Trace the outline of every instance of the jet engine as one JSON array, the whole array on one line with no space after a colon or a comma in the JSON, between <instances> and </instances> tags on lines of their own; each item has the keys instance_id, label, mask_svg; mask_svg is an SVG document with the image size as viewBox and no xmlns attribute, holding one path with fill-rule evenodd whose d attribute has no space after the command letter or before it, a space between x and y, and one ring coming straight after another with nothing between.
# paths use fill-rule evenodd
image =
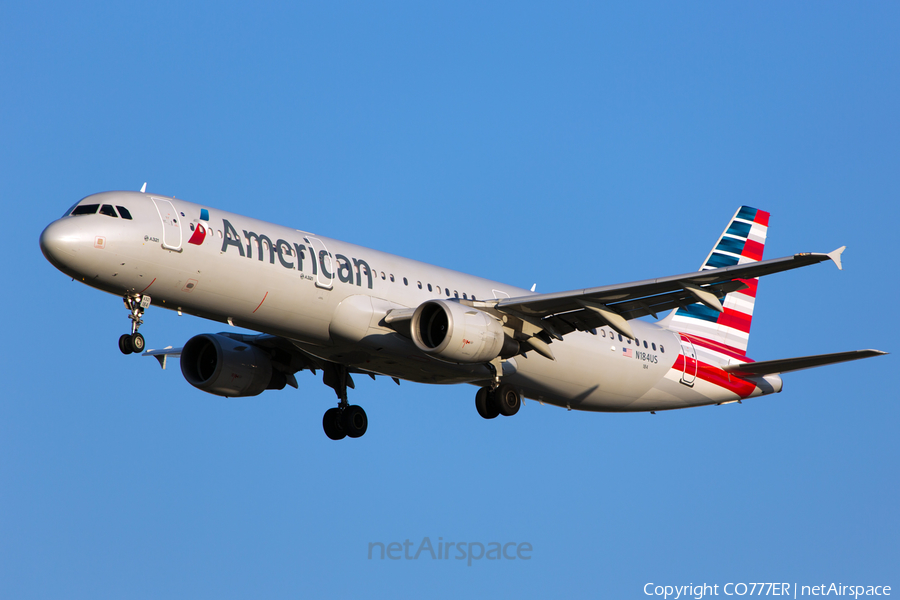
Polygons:
<instances>
[{"instance_id":1,"label":"jet engine","mask_svg":"<svg viewBox=\"0 0 900 600\"><path fill-rule=\"evenodd\" d=\"M513 356L519 353L519 344L504 334L501 322L488 313L456 302L443 300L426 301L418 307L412 317L410 331L412 339L419 349L444 361L458 363L479 363L488 362L499 356L506 357Z\"/></svg>"},{"instance_id":2,"label":"jet engine","mask_svg":"<svg viewBox=\"0 0 900 600\"><path fill-rule=\"evenodd\" d=\"M220 334L201 334L190 339L183 347L180 360L182 373L187 381L196 388L209 393L227 397L240 397L255 396L267 389L283 389L286 384L286 375L273 367L273 363L266 352L257 346Z\"/></svg>"}]
</instances>

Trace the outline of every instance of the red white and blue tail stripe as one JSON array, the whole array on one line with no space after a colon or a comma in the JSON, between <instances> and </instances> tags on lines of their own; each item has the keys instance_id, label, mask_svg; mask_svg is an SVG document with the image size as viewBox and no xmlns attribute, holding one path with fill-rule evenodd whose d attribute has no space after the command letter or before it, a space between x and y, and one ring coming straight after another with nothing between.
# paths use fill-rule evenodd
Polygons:
<instances>
[{"instance_id":1,"label":"red white and blue tail stripe","mask_svg":"<svg viewBox=\"0 0 900 600\"><path fill-rule=\"evenodd\" d=\"M745 289L727 294L722 303L725 311L721 313L702 304L695 304L676 310L667 323L668 328L688 335L697 343L720 355L720 362L728 364L728 356L745 360L757 288L758 279L741 280L749 286ZM736 213L702 266L701 271L762 260L770 213L743 205Z\"/></svg>"}]
</instances>

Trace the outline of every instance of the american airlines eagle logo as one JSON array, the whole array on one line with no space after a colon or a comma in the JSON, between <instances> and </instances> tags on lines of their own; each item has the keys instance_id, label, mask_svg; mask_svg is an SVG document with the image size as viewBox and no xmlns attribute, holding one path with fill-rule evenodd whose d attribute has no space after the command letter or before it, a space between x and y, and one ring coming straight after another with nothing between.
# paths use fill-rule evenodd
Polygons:
<instances>
[{"instance_id":1,"label":"american airlines eagle logo","mask_svg":"<svg viewBox=\"0 0 900 600\"><path fill-rule=\"evenodd\" d=\"M206 238L207 234L207 229L205 225L198 222L196 226L192 225L193 233L188 242L189 244L198 245L202 245ZM205 221L208 225L209 217L208 209L203 208L200 212L200 221Z\"/></svg>"},{"instance_id":2,"label":"american airlines eagle logo","mask_svg":"<svg viewBox=\"0 0 900 600\"><path fill-rule=\"evenodd\" d=\"M195 227L193 234L189 240L189 244L198 245L202 245L206 238L206 229L203 225L198 223Z\"/></svg>"}]
</instances>

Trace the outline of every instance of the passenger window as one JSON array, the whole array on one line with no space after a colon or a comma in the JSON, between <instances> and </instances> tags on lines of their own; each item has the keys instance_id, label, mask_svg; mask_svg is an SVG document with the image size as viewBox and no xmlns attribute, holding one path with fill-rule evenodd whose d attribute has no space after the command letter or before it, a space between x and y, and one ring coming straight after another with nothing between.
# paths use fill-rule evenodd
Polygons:
<instances>
[{"instance_id":1,"label":"passenger window","mask_svg":"<svg viewBox=\"0 0 900 600\"><path fill-rule=\"evenodd\" d=\"M601 330L601 336L605 338L606 336L606 331L602 329Z\"/></svg>"},{"instance_id":2,"label":"passenger window","mask_svg":"<svg viewBox=\"0 0 900 600\"><path fill-rule=\"evenodd\" d=\"M652 349L654 351L656 351L657 350L656 345L655 343L651 343Z\"/></svg>"},{"instance_id":3,"label":"passenger window","mask_svg":"<svg viewBox=\"0 0 900 600\"><path fill-rule=\"evenodd\" d=\"M76 207L71 213L73 216L95 214L99 208L99 204L93 204L89 205L81 205Z\"/></svg>"},{"instance_id":4,"label":"passenger window","mask_svg":"<svg viewBox=\"0 0 900 600\"><path fill-rule=\"evenodd\" d=\"M455 298L459 298L459 294L455 289L454 291L454 296Z\"/></svg>"},{"instance_id":5,"label":"passenger window","mask_svg":"<svg viewBox=\"0 0 900 600\"><path fill-rule=\"evenodd\" d=\"M448 297L450 296L450 292L449 288L446 288L445 290L447 298Z\"/></svg>"},{"instance_id":6,"label":"passenger window","mask_svg":"<svg viewBox=\"0 0 900 600\"><path fill-rule=\"evenodd\" d=\"M627 342L630 345L632 342L633 341L629 338L628 337Z\"/></svg>"},{"instance_id":7,"label":"passenger window","mask_svg":"<svg viewBox=\"0 0 900 600\"><path fill-rule=\"evenodd\" d=\"M418 281L417 284L419 289L423 289L421 288L423 287L421 281Z\"/></svg>"},{"instance_id":8,"label":"passenger window","mask_svg":"<svg viewBox=\"0 0 900 600\"><path fill-rule=\"evenodd\" d=\"M395 281L394 275L392 274L390 274L389 277L390 281L393 282Z\"/></svg>"},{"instance_id":9,"label":"passenger window","mask_svg":"<svg viewBox=\"0 0 900 600\"><path fill-rule=\"evenodd\" d=\"M645 349L648 348L648 344L645 339L643 342L643 345Z\"/></svg>"},{"instance_id":10,"label":"passenger window","mask_svg":"<svg viewBox=\"0 0 900 600\"><path fill-rule=\"evenodd\" d=\"M405 276L403 279L404 286L408 286L408 280Z\"/></svg>"},{"instance_id":11,"label":"passenger window","mask_svg":"<svg viewBox=\"0 0 900 600\"><path fill-rule=\"evenodd\" d=\"M429 292L432 292L433 290L432 284L428 283L430 284L427 284L427 288Z\"/></svg>"},{"instance_id":12,"label":"passenger window","mask_svg":"<svg viewBox=\"0 0 900 600\"><path fill-rule=\"evenodd\" d=\"M130 213L125 207L116 205L117 210L118 209L119 214L123 219L128 220L132 220L132 217Z\"/></svg>"},{"instance_id":13,"label":"passenger window","mask_svg":"<svg viewBox=\"0 0 900 600\"><path fill-rule=\"evenodd\" d=\"M385 271L384 273L382 270L381 275L381 279L384 280L386 279Z\"/></svg>"},{"instance_id":14,"label":"passenger window","mask_svg":"<svg viewBox=\"0 0 900 600\"><path fill-rule=\"evenodd\" d=\"M620 334L618 334L618 341L621 342L623 341L623 336Z\"/></svg>"},{"instance_id":15,"label":"passenger window","mask_svg":"<svg viewBox=\"0 0 900 600\"><path fill-rule=\"evenodd\" d=\"M463 299L467 299L467 295L464 291L463 295Z\"/></svg>"},{"instance_id":16,"label":"passenger window","mask_svg":"<svg viewBox=\"0 0 900 600\"><path fill-rule=\"evenodd\" d=\"M663 353L664 353L664 348L661 344L659 347L660 352Z\"/></svg>"},{"instance_id":17,"label":"passenger window","mask_svg":"<svg viewBox=\"0 0 900 600\"><path fill-rule=\"evenodd\" d=\"M436 292L439 296L441 292L441 288L440 286L436 286Z\"/></svg>"}]
</instances>

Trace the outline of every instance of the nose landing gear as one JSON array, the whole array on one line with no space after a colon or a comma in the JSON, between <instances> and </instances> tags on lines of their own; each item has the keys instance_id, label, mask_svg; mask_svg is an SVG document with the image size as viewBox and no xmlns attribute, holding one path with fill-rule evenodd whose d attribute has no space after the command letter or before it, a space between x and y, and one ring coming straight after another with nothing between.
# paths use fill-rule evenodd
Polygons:
<instances>
[{"instance_id":1,"label":"nose landing gear","mask_svg":"<svg viewBox=\"0 0 900 600\"><path fill-rule=\"evenodd\" d=\"M131 327L131 334L123 334L119 339L118 343L120 351L124 354L138 353L143 352L145 345L145 341L142 335L138 332L139 326L143 323L142 318L144 311L151 304L151 297L148 295L127 295L123 298L125 306L130 312L129 318L132 322Z\"/></svg>"}]
</instances>

